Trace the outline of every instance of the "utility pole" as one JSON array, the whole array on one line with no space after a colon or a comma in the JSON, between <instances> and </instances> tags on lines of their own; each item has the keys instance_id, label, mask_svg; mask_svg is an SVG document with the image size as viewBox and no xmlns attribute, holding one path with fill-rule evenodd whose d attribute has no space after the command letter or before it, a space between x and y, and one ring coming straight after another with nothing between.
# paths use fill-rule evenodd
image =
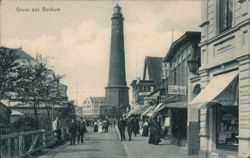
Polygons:
<instances>
[{"instance_id":1,"label":"utility pole","mask_svg":"<svg viewBox=\"0 0 250 158\"><path fill-rule=\"evenodd\" d=\"M174 36L173 38L174 34L174 29L172 27L172 32L171 41L173 43L174 38L173 40Z\"/></svg>"},{"instance_id":2,"label":"utility pole","mask_svg":"<svg viewBox=\"0 0 250 158\"><path fill-rule=\"evenodd\" d=\"M75 95L76 99L76 105L78 105L78 80L76 78L76 97Z\"/></svg>"}]
</instances>

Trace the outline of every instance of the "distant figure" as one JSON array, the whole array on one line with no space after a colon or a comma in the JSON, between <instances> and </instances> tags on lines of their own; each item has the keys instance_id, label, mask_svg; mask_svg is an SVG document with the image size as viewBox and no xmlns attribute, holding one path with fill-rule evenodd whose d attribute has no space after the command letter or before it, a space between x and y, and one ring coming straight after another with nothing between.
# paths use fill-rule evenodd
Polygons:
<instances>
[{"instance_id":1,"label":"distant figure","mask_svg":"<svg viewBox=\"0 0 250 158\"><path fill-rule=\"evenodd\" d=\"M116 125L116 121L114 121L113 123L114 127Z\"/></svg>"},{"instance_id":2,"label":"distant figure","mask_svg":"<svg viewBox=\"0 0 250 158\"><path fill-rule=\"evenodd\" d=\"M98 131L99 133L103 132L102 123L102 122L98 120Z\"/></svg>"},{"instance_id":3,"label":"distant figure","mask_svg":"<svg viewBox=\"0 0 250 158\"><path fill-rule=\"evenodd\" d=\"M78 127L77 123L75 119L72 119L72 121L69 127L70 137L70 145L75 145L75 140Z\"/></svg>"},{"instance_id":4,"label":"distant figure","mask_svg":"<svg viewBox=\"0 0 250 158\"><path fill-rule=\"evenodd\" d=\"M78 138L78 143L79 143L81 139L81 143L84 143L84 134L87 130L86 129L86 122L82 119L84 118L80 118L80 121L78 125L78 129L79 133Z\"/></svg>"},{"instance_id":5,"label":"distant figure","mask_svg":"<svg viewBox=\"0 0 250 158\"><path fill-rule=\"evenodd\" d=\"M107 120L106 119L103 123L104 128L104 132L107 133L108 133L109 121Z\"/></svg>"},{"instance_id":6,"label":"distant figure","mask_svg":"<svg viewBox=\"0 0 250 158\"><path fill-rule=\"evenodd\" d=\"M129 141L133 140L131 139L133 128L134 130L134 124L135 124L134 120L135 122L134 118L131 117L128 121L127 125L127 129L129 140Z\"/></svg>"},{"instance_id":7,"label":"distant figure","mask_svg":"<svg viewBox=\"0 0 250 158\"><path fill-rule=\"evenodd\" d=\"M98 132L98 124L95 120L94 124L94 128L93 132Z\"/></svg>"},{"instance_id":8,"label":"distant figure","mask_svg":"<svg viewBox=\"0 0 250 158\"><path fill-rule=\"evenodd\" d=\"M142 137L143 136L148 136L148 121L146 119L143 125Z\"/></svg>"},{"instance_id":9,"label":"distant figure","mask_svg":"<svg viewBox=\"0 0 250 158\"><path fill-rule=\"evenodd\" d=\"M125 131L126 121L122 118L120 118L118 122L118 127L121 139L121 141L125 141Z\"/></svg>"},{"instance_id":10,"label":"distant figure","mask_svg":"<svg viewBox=\"0 0 250 158\"><path fill-rule=\"evenodd\" d=\"M55 131L56 132L57 142L60 142L61 140L61 131L60 126L59 117L55 117L57 118L53 121L53 131Z\"/></svg>"}]
</instances>

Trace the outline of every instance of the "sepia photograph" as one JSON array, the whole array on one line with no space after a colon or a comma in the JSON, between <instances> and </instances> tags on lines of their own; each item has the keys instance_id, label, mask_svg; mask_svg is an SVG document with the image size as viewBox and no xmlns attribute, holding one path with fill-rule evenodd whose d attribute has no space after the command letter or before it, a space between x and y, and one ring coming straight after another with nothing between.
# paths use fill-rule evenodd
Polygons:
<instances>
[{"instance_id":1,"label":"sepia photograph","mask_svg":"<svg viewBox=\"0 0 250 158\"><path fill-rule=\"evenodd\" d=\"M250 0L0 0L0 158L250 158Z\"/></svg>"}]
</instances>

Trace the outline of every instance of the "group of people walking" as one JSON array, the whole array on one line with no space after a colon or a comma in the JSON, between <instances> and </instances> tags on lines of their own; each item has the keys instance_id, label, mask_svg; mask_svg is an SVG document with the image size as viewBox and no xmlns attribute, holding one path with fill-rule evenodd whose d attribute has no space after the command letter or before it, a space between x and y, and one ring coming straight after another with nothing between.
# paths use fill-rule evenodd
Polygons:
<instances>
[{"instance_id":1,"label":"group of people walking","mask_svg":"<svg viewBox=\"0 0 250 158\"><path fill-rule=\"evenodd\" d=\"M77 141L79 145L80 141L82 143L84 143L84 133L87 132L86 126L86 122L82 119L84 118L80 118L80 120L79 121L75 119L72 119L71 123L70 124L68 129L70 134L70 145L75 145L76 139L77 136Z\"/></svg>"},{"instance_id":2,"label":"group of people walking","mask_svg":"<svg viewBox=\"0 0 250 158\"><path fill-rule=\"evenodd\" d=\"M126 139L125 132L127 128L128 140L129 141L133 140L132 139L132 133L134 133L135 138L140 132L140 127L139 118L136 117L124 118L121 117L118 122L118 127L120 135L121 141L125 141ZM142 130L141 135L146 137L149 136L149 138L148 143L151 144L157 145L158 144L161 142L161 134L162 132L160 124L155 120L153 119L149 121L148 120L144 120L141 126L142 128Z\"/></svg>"},{"instance_id":3,"label":"group of people walking","mask_svg":"<svg viewBox=\"0 0 250 158\"><path fill-rule=\"evenodd\" d=\"M131 117L127 119L123 118L120 118L118 122L118 128L120 133L121 141L125 141L126 140L125 137L125 132L127 128L128 137L128 140L131 141L132 139L132 133L134 133L135 138L140 132L140 130L139 119L135 117L136 118L132 117Z\"/></svg>"},{"instance_id":4,"label":"group of people walking","mask_svg":"<svg viewBox=\"0 0 250 158\"><path fill-rule=\"evenodd\" d=\"M132 135L136 136L141 133L142 136L149 137L148 143L156 145L160 143L161 141L162 131L161 126L157 120L155 119L145 119L141 122L139 117L133 117L125 118L121 117L118 121L117 126L119 130L120 136L121 141L125 141L126 139L125 133L127 132L128 137L128 141L132 141ZM77 119L73 118L68 128L68 130L70 134L70 145L75 145L77 139L78 144L81 143L79 142L84 143L84 134L87 132L86 123L83 119L84 118L80 118L80 120L75 120ZM93 122L93 132L103 132L108 133L108 129L111 124L112 123L108 120L106 119L102 121L97 120ZM56 132L57 134L57 139L60 140L61 134L58 118L56 118L56 119L53 123L53 128ZM115 127L115 121L113 124L114 124ZM142 131L139 130L142 129Z\"/></svg>"},{"instance_id":5,"label":"group of people walking","mask_svg":"<svg viewBox=\"0 0 250 158\"><path fill-rule=\"evenodd\" d=\"M96 120L98 121L94 121L93 128L94 126L93 132L101 132L108 133L108 129L110 125L112 125L110 121L106 119L107 120L102 121Z\"/></svg>"}]
</instances>

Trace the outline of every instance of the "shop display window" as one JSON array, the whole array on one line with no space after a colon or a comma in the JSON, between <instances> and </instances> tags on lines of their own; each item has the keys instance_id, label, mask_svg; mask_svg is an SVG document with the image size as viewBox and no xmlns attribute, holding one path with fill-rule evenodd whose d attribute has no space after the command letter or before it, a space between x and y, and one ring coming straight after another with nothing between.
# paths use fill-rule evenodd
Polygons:
<instances>
[{"instance_id":1,"label":"shop display window","mask_svg":"<svg viewBox=\"0 0 250 158\"><path fill-rule=\"evenodd\" d=\"M216 128L217 126L217 135L216 133L217 139L217 147L220 148L233 149L237 149L238 144L238 140L237 138L239 131L238 126L239 128L238 117L238 106L218 106L217 123Z\"/></svg>"}]
</instances>

